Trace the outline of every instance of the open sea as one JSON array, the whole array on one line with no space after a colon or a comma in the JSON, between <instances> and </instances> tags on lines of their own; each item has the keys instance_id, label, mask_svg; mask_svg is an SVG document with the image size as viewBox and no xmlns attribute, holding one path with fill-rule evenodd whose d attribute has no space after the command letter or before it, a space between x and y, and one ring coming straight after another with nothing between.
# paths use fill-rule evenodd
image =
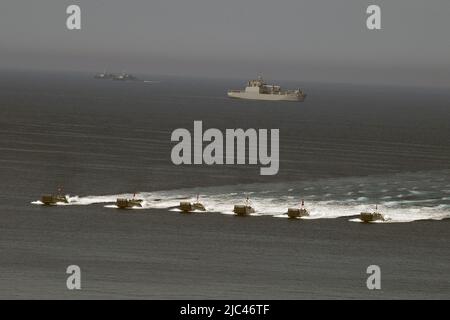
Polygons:
<instances>
[{"instance_id":1,"label":"open sea","mask_svg":"<svg viewBox=\"0 0 450 320\"><path fill-rule=\"evenodd\" d=\"M231 100L225 96L227 89L241 89L248 79L223 80L139 75L145 81L129 82L93 79L93 74L3 71L0 80L0 298L122 299L317 299L450 298L450 91L446 88L406 87L297 82L280 82L285 87L303 89L308 95L304 103ZM171 161L171 132L180 127L192 132L194 120L203 120L203 129L280 129L280 170L276 176L260 176L260 165L174 165ZM207 208L204 214L181 215L176 208L181 199L193 199L197 193ZM82 269L82 290L72 291L66 289L66 267L77 264ZM67 205L43 207L39 201L42 194L54 193L62 186L70 201ZM117 197L132 197L134 192L145 201L140 209L120 211L113 204ZM367 290L368 265L380 265L382 276L382 290ZM249 217L232 216L233 206L249 196L258 212ZM376 204L388 221L368 224L360 223L357 217L361 211L373 210ZM311 216L300 220L285 219L286 208L298 205L303 198Z\"/></svg>"}]
</instances>

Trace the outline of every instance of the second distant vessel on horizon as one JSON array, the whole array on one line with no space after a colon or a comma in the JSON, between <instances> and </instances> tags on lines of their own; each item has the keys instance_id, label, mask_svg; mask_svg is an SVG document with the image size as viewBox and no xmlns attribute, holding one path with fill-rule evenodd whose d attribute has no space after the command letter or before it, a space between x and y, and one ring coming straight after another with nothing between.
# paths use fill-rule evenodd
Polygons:
<instances>
[{"instance_id":1,"label":"second distant vessel on horizon","mask_svg":"<svg viewBox=\"0 0 450 320\"><path fill-rule=\"evenodd\" d=\"M134 81L139 80L138 78L130 74L126 73L117 74L105 72L101 73L99 73L94 76L95 79L106 79L124 81Z\"/></svg>"}]
</instances>

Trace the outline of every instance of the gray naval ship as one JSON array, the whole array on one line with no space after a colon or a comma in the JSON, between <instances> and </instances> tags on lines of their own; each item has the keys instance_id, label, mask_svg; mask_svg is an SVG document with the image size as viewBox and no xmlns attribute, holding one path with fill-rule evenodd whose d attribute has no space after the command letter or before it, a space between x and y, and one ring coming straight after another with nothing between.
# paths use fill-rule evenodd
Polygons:
<instances>
[{"instance_id":1,"label":"gray naval ship","mask_svg":"<svg viewBox=\"0 0 450 320\"><path fill-rule=\"evenodd\" d=\"M232 98L243 99L257 100L280 101L289 101L302 102L306 99L306 95L301 89L293 90L282 90L281 86L278 85L266 84L262 78L263 77L258 77L258 79L248 81L246 88L243 90L228 90L228 96Z\"/></svg>"},{"instance_id":2,"label":"gray naval ship","mask_svg":"<svg viewBox=\"0 0 450 320\"><path fill-rule=\"evenodd\" d=\"M104 72L100 73L95 74L94 78L97 79L112 79L116 76L112 73Z\"/></svg>"}]
</instances>

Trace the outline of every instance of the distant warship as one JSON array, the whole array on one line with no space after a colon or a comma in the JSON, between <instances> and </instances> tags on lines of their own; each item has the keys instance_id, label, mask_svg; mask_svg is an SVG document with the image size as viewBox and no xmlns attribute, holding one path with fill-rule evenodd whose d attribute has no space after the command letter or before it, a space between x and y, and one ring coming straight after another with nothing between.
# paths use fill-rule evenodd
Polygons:
<instances>
[{"instance_id":1,"label":"distant warship","mask_svg":"<svg viewBox=\"0 0 450 320\"><path fill-rule=\"evenodd\" d=\"M94 76L95 79L105 79L121 81L135 81L139 79L133 75L126 73L117 74L104 72L103 73L99 73Z\"/></svg>"},{"instance_id":2,"label":"distant warship","mask_svg":"<svg viewBox=\"0 0 450 320\"><path fill-rule=\"evenodd\" d=\"M95 79L112 79L116 76L115 75L111 73L103 72L104 73L99 73L94 76Z\"/></svg>"},{"instance_id":3,"label":"distant warship","mask_svg":"<svg viewBox=\"0 0 450 320\"><path fill-rule=\"evenodd\" d=\"M117 75L112 78L113 80L124 81L134 81L138 80L138 78L130 74L124 73Z\"/></svg>"},{"instance_id":4,"label":"distant warship","mask_svg":"<svg viewBox=\"0 0 450 320\"><path fill-rule=\"evenodd\" d=\"M247 85L245 90L232 90L228 91L228 96L232 98L244 99L257 100L280 101L293 101L302 102L306 98L306 94L300 89L294 90L282 90L280 86L276 85L270 85L265 83L263 79L260 77L257 79L248 81Z\"/></svg>"}]
</instances>

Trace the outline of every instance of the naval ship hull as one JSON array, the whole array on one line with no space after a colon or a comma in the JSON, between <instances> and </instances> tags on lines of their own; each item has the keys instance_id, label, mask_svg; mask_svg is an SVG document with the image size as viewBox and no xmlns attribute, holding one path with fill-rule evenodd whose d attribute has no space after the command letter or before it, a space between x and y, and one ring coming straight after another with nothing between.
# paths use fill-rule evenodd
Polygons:
<instances>
[{"instance_id":1,"label":"naval ship hull","mask_svg":"<svg viewBox=\"0 0 450 320\"><path fill-rule=\"evenodd\" d=\"M286 101L299 102L303 102L305 98L305 96L303 96L295 94L270 94L256 93L252 93L241 91L229 91L227 95L231 98L240 99L254 100L277 101Z\"/></svg>"}]
</instances>

